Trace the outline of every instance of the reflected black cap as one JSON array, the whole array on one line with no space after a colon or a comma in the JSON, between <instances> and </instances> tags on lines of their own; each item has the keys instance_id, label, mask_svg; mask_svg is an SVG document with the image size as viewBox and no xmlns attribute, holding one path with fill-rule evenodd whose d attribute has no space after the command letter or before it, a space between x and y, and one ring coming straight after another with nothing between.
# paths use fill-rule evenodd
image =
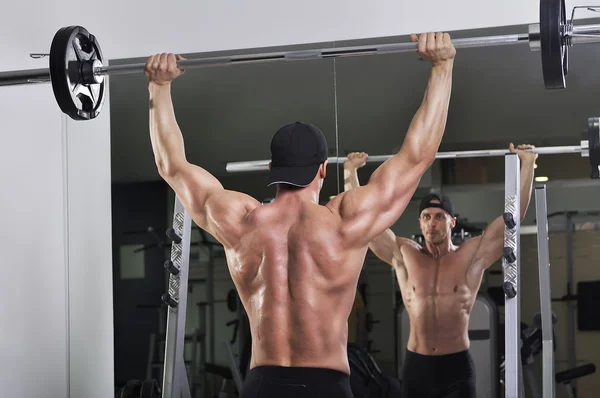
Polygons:
<instances>
[{"instance_id":1,"label":"reflected black cap","mask_svg":"<svg viewBox=\"0 0 600 398\"><path fill-rule=\"evenodd\" d=\"M453 204L448 196L432 193L423 198L420 203L419 210L419 214L427 208L439 208L446 211L450 216L455 217ZM439 201L439 203L435 203L434 201Z\"/></svg>"},{"instance_id":2,"label":"reflected black cap","mask_svg":"<svg viewBox=\"0 0 600 398\"><path fill-rule=\"evenodd\" d=\"M328 148L326 139L322 132L314 125L297 122L281 127L274 135L271 142L271 167L268 184L287 184L304 188L312 182L320 166L328 157Z\"/></svg>"}]
</instances>

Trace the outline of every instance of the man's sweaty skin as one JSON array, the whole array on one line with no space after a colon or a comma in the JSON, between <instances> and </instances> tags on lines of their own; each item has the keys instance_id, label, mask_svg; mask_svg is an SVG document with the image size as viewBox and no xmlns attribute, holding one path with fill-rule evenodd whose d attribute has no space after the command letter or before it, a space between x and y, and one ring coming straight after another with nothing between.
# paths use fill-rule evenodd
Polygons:
<instances>
[{"instance_id":1,"label":"man's sweaty skin","mask_svg":"<svg viewBox=\"0 0 600 398\"><path fill-rule=\"evenodd\" d=\"M410 334L406 349L424 355L444 355L468 350L470 344L468 334L469 317L479 289L484 271L501 257L504 237L504 223L502 217L495 219L481 236L473 237L458 247L451 243L451 230L457 221L441 208L427 208L419 215L419 224L426 243L423 248L411 239L398 237L389 229L372 241L368 246L380 259L395 268L404 304L410 318ZM521 219L525 216L531 196L536 154L524 151L534 146L522 145L516 148L511 144L509 148L511 152L517 152L521 162L521 194L520 213ZM344 165L345 175L345 189L350 191L359 186L357 170L364 165L368 157L367 153L350 153Z\"/></svg>"},{"instance_id":2,"label":"man's sweaty skin","mask_svg":"<svg viewBox=\"0 0 600 398\"><path fill-rule=\"evenodd\" d=\"M448 34L429 34L419 36L419 55L433 63L425 97L411 123L400 152L382 164L366 186L338 195L324 207L318 204L319 193L326 175L327 162L322 163L311 185L293 190L280 185L274 202L263 205L250 196L225 189L217 179L205 170L188 162L185 155L183 137L176 120L171 97L171 81L183 73L176 65L176 57L172 54L157 54L147 61L145 72L149 80L150 114L150 136L156 164L161 177L169 184L198 226L213 235L224 247L230 272L249 319L253 341L251 367L267 365L329 368L349 373L347 354L347 319L352 307L357 283L369 242L392 225L401 214L410 200L422 176L434 160L445 128L450 97L455 50Z\"/></svg>"}]
</instances>

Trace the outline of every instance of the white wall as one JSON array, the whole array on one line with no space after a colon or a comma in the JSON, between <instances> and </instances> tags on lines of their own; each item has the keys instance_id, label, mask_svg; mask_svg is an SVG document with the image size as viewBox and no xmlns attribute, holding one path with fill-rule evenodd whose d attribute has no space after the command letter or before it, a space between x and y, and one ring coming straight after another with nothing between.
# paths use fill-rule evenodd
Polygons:
<instances>
[{"instance_id":1,"label":"white wall","mask_svg":"<svg viewBox=\"0 0 600 398\"><path fill-rule=\"evenodd\" d=\"M2 184L0 215L2 226L0 234L1 264L4 275L0 280L0 320L0 382L4 396L45 396L66 397L68 389L67 371L68 367L67 303L66 299L67 283L66 244L68 232L65 227L65 206L63 186L64 152L61 115L52 108L52 93L43 87L4 87L0 92L0 136L4 137L0 150L0 180Z\"/></svg>"},{"instance_id":2,"label":"white wall","mask_svg":"<svg viewBox=\"0 0 600 398\"><path fill-rule=\"evenodd\" d=\"M107 96L104 112L91 122L77 122L65 117L67 178L65 182L67 210L68 240L68 282L70 361L70 397L108 397L114 394L114 379L112 267L110 136L110 104Z\"/></svg>"},{"instance_id":3,"label":"white wall","mask_svg":"<svg viewBox=\"0 0 600 398\"><path fill-rule=\"evenodd\" d=\"M2 204L0 208L2 264L6 276L1 278L0 331L0 380L4 396L88 397L95 398L113 396L112 264L110 216L110 110L108 104L100 118L89 122L75 122L60 113L49 84L0 88L0 128L3 141L0 147L0 177L3 184ZM28 53L48 51L48 37L43 37L44 30L57 25L57 15L68 11L88 12L65 2L17 2L4 6L0 21L1 70L46 67L47 61L30 61Z\"/></svg>"},{"instance_id":4,"label":"white wall","mask_svg":"<svg viewBox=\"0 0 600 398\"><path fill-rule=\"evenodd\" d=\"M6 277L0 279L0 290L3 294L0 306L0 316L3 320L0 327L0 380L5 396L107 397L113 393L112 261L111 249L110 204L109 113L104 113L99 120L84 124L69 120L54 109L52 92L42 86L8 87L0 91L0 106L2 110L2 136L8 138L5 145L0 145L0 178L4 184L0 217L3 221L1 234L2 264ZM32 118L31 106L37 108Z\"/></svg>"}]
</instances>

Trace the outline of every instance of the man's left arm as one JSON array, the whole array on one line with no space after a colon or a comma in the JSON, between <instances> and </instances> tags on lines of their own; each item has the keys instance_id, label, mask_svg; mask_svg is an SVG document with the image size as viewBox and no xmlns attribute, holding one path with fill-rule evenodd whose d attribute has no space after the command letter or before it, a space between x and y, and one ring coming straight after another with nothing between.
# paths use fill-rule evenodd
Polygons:
<instances>
[{"instance_id":1,"label":"man's left arm","mask_svg":"<svg viewBox=\"0 0 600 398\"><path fill-rule=\"evenodd\" d=\"M471 264L472 268L477 271L482 271L488 268L502 256L504 241L505 224L502 215L493 221L479 238L469 240L467 243L478 245ZM524 219L530 202L534 175L535 161L537 158L537 154L526 151L535 147L531 145L520 145L515 148L511 143L509 150L518 154L521 163L520 178L520 221Z\"/></svg>"}]
</instances>

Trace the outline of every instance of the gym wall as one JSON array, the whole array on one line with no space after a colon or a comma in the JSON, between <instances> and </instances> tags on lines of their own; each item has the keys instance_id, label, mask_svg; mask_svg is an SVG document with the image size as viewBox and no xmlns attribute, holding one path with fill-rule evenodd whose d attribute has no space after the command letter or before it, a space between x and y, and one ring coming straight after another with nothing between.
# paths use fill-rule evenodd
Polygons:
<instances>
[{"instance_id":1,"label":"gym wall","mask_svg":"<svg viewBox=\"0 0 600 398\"><path fill-rule=\"evenodd\" d=\"M537 238L534 234L521 237L522 255L521 281L523 294L521 300L521 317L522 321L530 324L534 314L540 312L538 263L537 252ZM578 281L595 281L600 280L600 271L597 265L597 253L600 246L600 231L575 231L573 235L573 248L575 293ZM549 234L549 242L551 289L551 298L559 298L567 294L567 237L565 232L555 232ZM569 369L568 323L568 302L552 302L552 309L558 319L554 330L556 342L555 361L555 368L557 372ZM578 331L576 316L574 328L575 332L575 355L577 360L575 367L590 362L600 366L600 331ZM600 386L600 373L594 373L577 381L578 397L582 398L595 397ZM536 366L537 380L542 381L541 355L537 360ZM557 398L567 397L564 393L564 389L557 387Z\"/></svg>"},{"instance_id":2,"label":"gym wall","mask_svg":"<svg viewBox=\"0 0 600 398\"><path fill-rule=\"evenodd\" d=\"M159 329L159 311L157 307L162 306L161 296L166 290L167 276L163 265L167 258L168 248L158 246L159 243L169 244L165 232L167 228L167 213L168 187L163 181L153 181L131 184L112 184L112 230L114 321L115 344L114 342L115 382L118 386L122 386L129 380L142 380L146 378L150 341L150 333L162 333ZM147 231L150 226L154 231Z\"/></svg>"},{"instance_id":3,"label":"gym wall","mask_svg":"<svg viewBox=\"0 0 600 398\"><path fill-rule=\"evenodd\" d=\"M374 0L368 3L358 0L346 1L338 0L326 2L315 0L286 4L272 0L261 0L250 3L239 3L234 7L222 2L199 3L191 1L182 2L168 11L164 9L164 4L158 0L146 1L142 9L137 3L126 3L110 0L91 12L77 14L75 10L60 12L48 9L48 14L55 16L55 20L62 25L81 24L95 34L106 48L104 52L111 59L143 56L158 52L189 52L214 51L339 40L343 40L408 34L412 32L469 29L532 23L539 20L539 2L535 0L508 0L502 3L502 8L490 3L473 0L461 0L450 3L442 0L433 0L424 8L422 4L412 1ZM297 29L288 23L291 15L298 21L311 21L310 29ZM33 4L26 1L18 4L24 16ZM13 22L15 27L11 36L18 40L19 25ZM54 27L46 35L55 33ZM43 39L38 43L47 45ZM587 12L581 11L582 18ZM576 2L569 0L568 5Z\"/></svg>"},{"instance_id":4,"label":"gym wall","mask_svg":"<svg viewBox=\"0 0 600 398\"><path fill-rule=\"evenodd\" d=\"M0 90L1 134L3 142L0 146L0 173L3 186L2 203L0 207L3 276L0 285L3 296L0 313L2 319L0 351L0 379L4 396L23 397L28 396L101 398L113 395L113 356L110 227L110 156L109 140L110 100L100 118L84 125L73 122L59 112L50 85L5 87ZM35 61L28 57L30 52L48 52L53 33L61 26L57 14L71 9L66 1L44 3L23 1L4 4L0 21L1 70L47 67L47 61Z\"/></svg>"},{"instance_id":5,"label":"gym wall","mask_svg":"<svg viewBox=\"0 0 600 398\"><path fill-rule=\"evenodd\" d=\"M113 393L113 343L111 227L110 168L110 112L104 112L90 124L79 123L67 118L63 119L63 164L66 168L63 178L64 202L66 213L66 258L68 289L52 292L60 296L66 295L68 302L68 319L69 391L70 397L101 398ZM44 193L38 192L37 200L42 202ZM59 181L55 181L52 189L60 189ZM46 298L36 304L45 303ZM46 235L38 235L43 240ZM53 134L57 139L59 134ZM45 396L50 396L46 391Z\"/></svg>"},{"instance_id":6,"label":"gym wall","mask_svg":"<svg viewBox=\"0 0 600 398\"><path fill-rule=\"evenodd\" d=\"M63 117L52 108L52 93L39 87L4 88L0 93L0 100L3 118L2 125L3 136L10 138L9 145L0 145L0 156L3 162L0 173L3 184L2 205L2 264L6 277L0 278L0 289L5 295L5 299L0 301L0 314L3 320L2 325L0 381L7 396L42 396L48 392L56 396L68 396L68 345L67 268L67 237L65 199L63 187ZM37 106L36 118L32 118L29 110L30 106ZM30 383L32 373L37 375L37 383Z\"/></svg>"}]
</instances>

